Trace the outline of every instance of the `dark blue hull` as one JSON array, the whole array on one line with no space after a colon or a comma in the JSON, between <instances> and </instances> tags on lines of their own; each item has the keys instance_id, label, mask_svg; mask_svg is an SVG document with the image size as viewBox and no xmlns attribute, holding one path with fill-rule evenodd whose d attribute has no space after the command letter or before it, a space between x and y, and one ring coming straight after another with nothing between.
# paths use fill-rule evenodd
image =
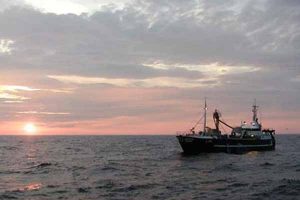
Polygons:
<instances>
[{"instance_id":1,"label":"dark blue hull","mask_svg":"<svg viewBox=\"0 0 300 200\"><path fill-rule=\"evenodd\" d=\"M216 152L237 153L241 153L251 151L266 151L275 149L275 138L269 139L244 138L232 138L225 136L221 136L213 138L206 138L196 137L192 135L178 135L177 138L184 152L188 154L196 154L204 152Z\"/></svg>"}]
</instances>

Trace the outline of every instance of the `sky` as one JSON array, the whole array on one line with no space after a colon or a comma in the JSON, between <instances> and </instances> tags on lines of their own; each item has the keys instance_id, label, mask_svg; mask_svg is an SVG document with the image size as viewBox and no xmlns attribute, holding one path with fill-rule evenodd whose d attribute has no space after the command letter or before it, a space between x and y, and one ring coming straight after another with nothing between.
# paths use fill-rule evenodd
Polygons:
<instances>
[{"instance_id":1,"label":"sky","mask_svg":"<svg viewBox=\"0 0 300 200\"><path fill-rule=\"evenodd\" d=\"M274 128L277 133L300 133L300 0L294 0L164 0L125 0L121 1L99 0L0 0L0 134L23 134L25 125L31 123L35 125L39 134L172 134L190 129L203 114L204 97L207 97L209 126L213 127L212 120L212 113L216 107L221 112L223 120L232 125L237 126L243 121L251 121L251 107L255 98L259 107L259 117L264 128Z\"/></svg>"}]
</instances>

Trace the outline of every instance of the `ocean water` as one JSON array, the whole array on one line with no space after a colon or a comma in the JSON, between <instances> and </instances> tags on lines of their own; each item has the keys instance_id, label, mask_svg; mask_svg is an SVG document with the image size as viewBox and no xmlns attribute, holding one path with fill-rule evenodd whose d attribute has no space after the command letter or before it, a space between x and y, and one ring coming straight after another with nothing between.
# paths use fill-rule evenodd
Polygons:
<instances>
[{"instance_id":1,"label":"ocean water","mask_svg":"<svg viewBox=\"0 0 300 200\"><path fill-rule=\"evenodd\" d=\"M49 199L168 199L285 199L300 199L300 135L280 135L276 134L277 144L275 151L259 152L251 152L240 155L220 153L186 156L181 153L181 149L174 136L39 136L30 137L22 136L0 136L0 199L34 199L38 200Z\"/></svg>"}]
</instances>

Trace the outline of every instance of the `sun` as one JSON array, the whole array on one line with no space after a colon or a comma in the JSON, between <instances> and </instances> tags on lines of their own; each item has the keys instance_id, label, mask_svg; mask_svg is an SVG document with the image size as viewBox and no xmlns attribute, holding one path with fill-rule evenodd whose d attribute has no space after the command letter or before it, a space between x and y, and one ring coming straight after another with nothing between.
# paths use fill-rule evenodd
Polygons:
<instances>
[{"instance_id":1,"label":"sun","mask_svg":"<svg viewBox=\"0 0 300 200\"><path fill-rule=\"evenodd\" d=\"M32 123L27 123L23 128L24 131L28 134L35 134L37 130L36 126Z\"/></svg>"}]
</instances>

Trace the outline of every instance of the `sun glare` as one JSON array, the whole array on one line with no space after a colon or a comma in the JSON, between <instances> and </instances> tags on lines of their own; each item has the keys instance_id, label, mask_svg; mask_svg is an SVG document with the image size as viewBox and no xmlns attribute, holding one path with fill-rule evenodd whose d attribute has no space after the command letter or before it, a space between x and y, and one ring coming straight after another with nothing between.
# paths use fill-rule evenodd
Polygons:
<instances>
[{"instance_id":1,"label":"sun glare","mask_svg":"<svg viewBox=\"0 0 300 200\"><path fill-rule=\"evenodd\" d=\"M32 123L28 123L23 127L25 128L23 128L26 133L29 134L35 134L37 130L36 126Z\"/></svg>"}]
</instances>

